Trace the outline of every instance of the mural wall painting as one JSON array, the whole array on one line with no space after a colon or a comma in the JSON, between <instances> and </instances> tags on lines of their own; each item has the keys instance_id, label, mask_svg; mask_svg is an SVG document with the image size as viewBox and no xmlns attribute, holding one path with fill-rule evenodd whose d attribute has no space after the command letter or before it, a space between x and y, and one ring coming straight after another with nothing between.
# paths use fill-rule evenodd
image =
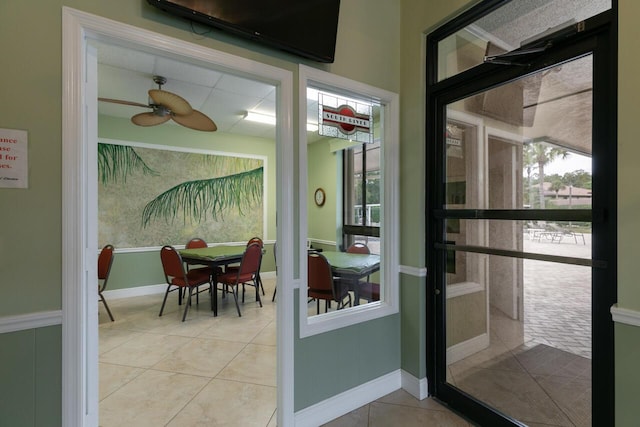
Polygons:
<instances>
[{"instance_id":1,"label":"mural wall painting","mask_svg":"<svg viewBox=\"0 0 640 427\"><path fill-rule=\"evenodd\" d=\"M167 244L176 245L184 244L192 237L201 237L209 243L246 241L253 236L264 236L264 159L166 150L128 145L98 143L98 163L99 183L98 188L99 246L110 243L119 248L157 247Z\"/></svg>"}]
</instances>

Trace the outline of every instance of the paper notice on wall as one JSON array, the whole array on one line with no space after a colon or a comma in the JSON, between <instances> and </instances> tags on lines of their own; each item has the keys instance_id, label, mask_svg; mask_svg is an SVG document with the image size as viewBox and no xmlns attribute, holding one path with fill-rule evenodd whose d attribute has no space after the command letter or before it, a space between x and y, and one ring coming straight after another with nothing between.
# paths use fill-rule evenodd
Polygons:
<instances>
[{"instance_id":1,"label":"paper notice on wall","mask_svg":"<svg viewBox=\"0 0 640 427\"><path fill-rule=\"evenodd\" d=\"M5 129L0 129L0 188L28 188L28 168L27 131L23 130Z\"/></svg>"}]
</instances>

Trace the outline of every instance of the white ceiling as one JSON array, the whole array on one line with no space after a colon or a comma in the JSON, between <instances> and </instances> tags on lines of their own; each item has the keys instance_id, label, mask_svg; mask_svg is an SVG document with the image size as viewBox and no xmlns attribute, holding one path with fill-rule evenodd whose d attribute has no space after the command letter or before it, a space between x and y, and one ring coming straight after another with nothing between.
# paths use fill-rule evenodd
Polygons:
<instances>
[{"instance_id":1,"label":"white ceiling","mask_svg":"<svg viewBox=\"0 0 640 427\"><path fill-rule=\"evenodd\" d=\"M265 83L148 53L99 42L94 42L98 55L98 97L108 98L147 104L149 101L148 90L158 88L153 79L154 75L164 76L168 80L162 89L176 94L187 100L193 108L209 116L216 124L219 132L275 139L275 125L252 122L243 119L246 111L255 111L274 116L276 115L276 90L274 86ZM98 102L98 114L128 119L138 113L150 111L145 108L105 102ZM159 126L180 126L172 120ZM313 113L313 107L317 108L317 102L310 101L309 109ZM184 128L187 132L197 132L189 129Z\"/></svg>"}]
</instances>

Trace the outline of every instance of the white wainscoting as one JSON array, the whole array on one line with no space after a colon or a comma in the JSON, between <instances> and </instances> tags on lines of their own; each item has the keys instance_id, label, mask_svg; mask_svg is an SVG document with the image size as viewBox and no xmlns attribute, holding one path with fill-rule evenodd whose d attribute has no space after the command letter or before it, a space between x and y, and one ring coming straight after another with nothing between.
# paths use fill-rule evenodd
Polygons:
<instances>
[{"instance_id":1,"label":"white wainscoting","mask_svg":"<svg viewBox=\"0 0 640 427\"><path fill-rule=\"evenodd\" d=\"M12 316L0 317L0 333L8 333L62 324L62 310L54 310L52 311L38 312Z\"/></svg>"}]
</instances>

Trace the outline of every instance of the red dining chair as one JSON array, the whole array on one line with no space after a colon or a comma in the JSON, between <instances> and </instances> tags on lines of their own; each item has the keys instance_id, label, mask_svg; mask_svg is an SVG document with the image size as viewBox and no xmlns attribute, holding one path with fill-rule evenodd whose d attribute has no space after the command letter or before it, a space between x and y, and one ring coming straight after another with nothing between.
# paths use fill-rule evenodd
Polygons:
<instances>
[{"instance_id":1,"label":"red dining chair","mask_svg":"<svg viewBox=\"0 0 640 427\"><path fill-rule=\"evenodd\" d=\"M185 249L191 249L204 248L208 247L206 241L198 237L190 239L185 246ZM204 267L196 267L203 271L209 271L211 274L211 267L206 266ZM216 271L220 275L223 271L219 266ZM190 268L187 262L187 270L191 270L195 268Z\"/></svg>"},{"instance_id":2,"label":"red dining chair","mask_svg":"<svg viewBox=\"0 0 640 427\"><path fill-rule=\"evenodd\" d=\"M234 297L238 315L241 316L241 312L239 307L238 300L239 286L242 285L242 301L244 304L245 294L245 285L249 285L255 287L256 291L256 300L262 308L259 286L259 273L262 256L262 246L256 242L247 246L243 255L239 268L235 271L229 271L217 277L217 281L223 285L223 292L229 292L230 288Z\"/></svg>"},{"instance_id":3,"label":"red dining chair","mask_svg":"<svg viewBox=\"0 0 640 427\"><path fill-rule=\"evenodd\" d=\"M263 249L264 245L264 244L262 239L258 237L252 237L247 243L247 248L250 244L255 243L259 244L261 249ZM239 265L229 265L225 267L225 272L232 273L230 272L236 271L239 269ZM258 282L263 295L265 295L265 291L263 285L259 272L258 273Z\"/></svg>"},{"instance_id":4,"label":"red dining chair","mask_svg":"<svg viewBox=\"0 0 640 427\"><path fill-rule=\"evenodd\" d=\"M164 297L159 316L162 316L168 294L174 291L179 291L179 301L181 301L181 292L183 289L188 290L188 295L182 320L184 323L190 304L191 306L191 299L194 289L197 294L207 290L199 291L200 286L208 284L208 291L212 292L211 275L205 270L197 269L186 271L180 254L171 246L166 245L162 248L160 254L166 281L168 285Z\"/></svg>"},{"instance_id":5,"label":"red dining chair","mask_svg":"<svg viewBox=\"0 0 640 427\"><path fill-rule=\"evenodd\" d=\"M370 250L369 250L368 246L362 243L355 243L353 244L347 248L346 253L351 253L370 254Z\"/></svg>"},{"instance_id":6,"label":"red dining chair","mask_svg":"<svg viewBox=\"0 0 640 427\"><path fill-rule=\"evenodd\" d=\"M359 299L365 299L368 303L380 300L380 284L371 282L358 282L359 290Z\"/></svg>"},{"instance_id":7,"label":"red dining chair","mask_svg":"<svg viewBox=\"0 0 640 427\"><path fill-rule=\"evenodd\" d=\"M370 254L370 250L367 245L362 243L356 242L347 248L346 252L348 253L365 254ZM367 276L367 281L369 281L371 276Z\"/></svg>"},{"instance_id":8,"label":"red dining chair","mask_svg":"<svg viewBox=\"0 0 640 427\"><path fill-rule=\"evenodd\" d=\"M99 283L98 288L98 292L100 300L103 304L112 322L115 320L104 297L103 292L106 288L110 272L114 257L114 246L107 244L102 249L98 258L98 279Z\"/></svg>"},{"instance_id":9,"label":"red dining chair","mask_svg":"<svg viewBox=\"0 0 640 427\"><path fill-rule=\"evenodd\" d=\"M337 309L340 310L346 306L344 300L348 297L348 305L352 306L351 295L347 286L338 280L334 280L330 264L322 254L311 252L308 255L308 297L316 300L317 304L317 314L320 314L320 300L325 300L325 312L327 312L331 301L337 302Z\"/></svg>"}]
</instances>

